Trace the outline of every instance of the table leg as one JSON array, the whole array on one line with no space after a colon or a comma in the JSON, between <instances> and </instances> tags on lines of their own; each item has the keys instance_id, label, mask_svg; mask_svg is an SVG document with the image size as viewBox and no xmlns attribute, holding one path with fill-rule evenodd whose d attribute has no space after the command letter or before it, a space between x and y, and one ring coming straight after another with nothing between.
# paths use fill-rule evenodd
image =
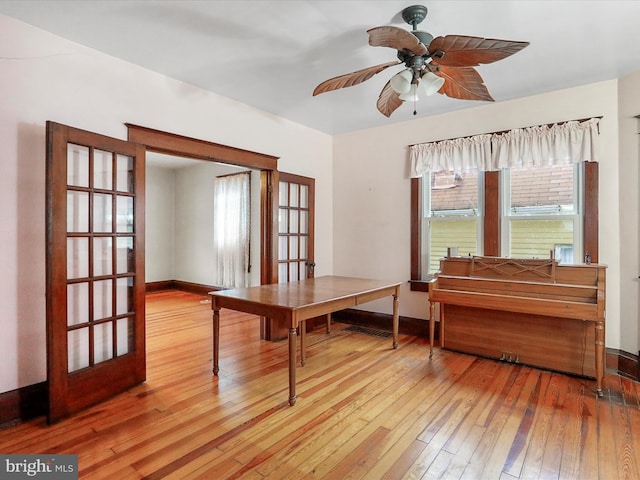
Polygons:
<instances>
[{"instance_id":1,"label":"table leg","mask_svg":"<svg viewBox=\"0 0 640 480\"><path fill-rule=\"evenodd\" d=\"M306 337L306 321L299 321L300 341L301 363L302 367L306 365L306 345L305 341Z\"/></svg>"},{"instance_id":2,"label":"table leg","mask_svg":"<svg viewBox=\"0 0 640 480\"><path fill-rule=\"evenodd\" d=\"M296 332L296 328L290 328L288 336L289 336L289 403L292 407L296 402Z\"/></svg>"},{"instance_id":3,"label":"table leg","mask_svg":"<svg viewBox=\"0 0 640 480\"><path fill-rule=\"evenodd\" d=\"M398 341L399 319L399 295L397 289L396 292L393 296L393 348L396 349L398 345Z\"/></svg>"},{"instance_id":4,"label":"table leg","mask_svg":"<svg viewBox=\"0 0 640 480\"><path fill-rule=\"evenodd\" d=\"M435 329L435 302L429 301L429 333L430 347L429 358L432 358L434 341Z\"/></svg>"},{"instance_id":5,"label":"table leg","mask_svg":"<svg viewBox=\"0 0 640 480\"><path fill-rule=\"evenodd\" d=\"M331 333L331 327L332 315L330 312L326 317L326 333L329 334Z\"/></svg>"},{"instance_id":6,"label":"table leg","mask_svg":"<svg viewBox=\"0 0 640 480\"><path fill-rule=\"evenodd\" d=\"M599 397L603 397L603 391L602 386L604 375L605 342L605 326L603 321L598 321L595 325L595 353L596 375L596 392Z\"/></svg>"},{"instance_id":7,"label":"table leg","mask_svg":"<svg viewBox=\"0 0 640 480\"><path fill-rule=\"evenodd\" d=\"M214 310L213 315L213 373L216 377L219 371L219 336L220 314L220 310Z\"/></svg>"}]
</instances>

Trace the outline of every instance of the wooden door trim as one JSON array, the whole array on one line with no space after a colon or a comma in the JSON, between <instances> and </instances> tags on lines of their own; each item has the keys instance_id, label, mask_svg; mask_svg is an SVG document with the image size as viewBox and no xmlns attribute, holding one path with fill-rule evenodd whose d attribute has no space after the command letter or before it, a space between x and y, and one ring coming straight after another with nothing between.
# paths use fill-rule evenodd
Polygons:
<instances>
[{"instance_id":1,"label":"wooden door trim","mask_svg":"<svg viewBox=\"0 0 640 480\"><path fill-rule=\"evenodd\" d=\"M128 140L145 146L147 150L208 161L224 163L254 169L261 170L261 284L277 283L277 237L277 218L278 198L277 194L278 178L277 165L278 157L219 144L203 140L154 129L125 122L128 132Z\"/></svg>"},{"instance_id":2,"label":"wooden door trim","mask_svg":"<svg viewBox=\"0 0 640 480\"><path fill-rule=\"evenodd\" d=\"M278 157L250 151L172 133L132 124L125 123L128 130L128 141L143 144L150 150L163 153L231 164L259 170L276 170Z\"/></svg>"}]
</instances>

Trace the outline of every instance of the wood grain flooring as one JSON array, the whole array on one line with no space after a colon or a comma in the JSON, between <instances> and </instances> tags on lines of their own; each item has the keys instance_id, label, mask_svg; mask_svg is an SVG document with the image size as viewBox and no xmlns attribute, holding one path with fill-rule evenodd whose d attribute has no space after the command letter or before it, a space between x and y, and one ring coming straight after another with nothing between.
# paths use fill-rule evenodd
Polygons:
<instances>
[{"instance_id":1,"label":"wood grain flooring","mask_svg":"<svg viewBox=\"0 0 640 480\"><path fill-rule=\"evenodd\" d=\"M147 382L51 427L41 418L0 431L0 453L77 453L81 479L278 479L370 479L470 479L474 480L555 479L640 479L640 385L625 378L607 374L605 398L596 399L594 381L512 364L508 364L437 349L430 361L427 341L401 334L399 349L393 350L389 339L350 332L337 323L329 336L321 327L308 334L308 362L297 370L297 405L288 407L287 342L260 341L258 317L222 310L220 377L211 375L211 310L206 298L182 292L157 292L147 296Z\"/></svg>"}]
</instances>

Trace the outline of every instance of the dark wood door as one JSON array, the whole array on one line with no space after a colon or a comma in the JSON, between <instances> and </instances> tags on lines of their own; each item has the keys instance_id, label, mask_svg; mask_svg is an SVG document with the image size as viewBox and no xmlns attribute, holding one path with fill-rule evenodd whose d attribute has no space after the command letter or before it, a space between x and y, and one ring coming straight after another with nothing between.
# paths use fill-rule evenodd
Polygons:
<instances>
[{"instance_id":1,"label":"dark wood door","mask_svg":"<svg viewBox=\"0 0 640 480\"><path fill-rule=\"evenodd\" d=\"M315 179L287 173L279 172L278 203L278 282L282 283L314 277L314 213Z\"/></svg>"},{"instance_id":2,"label":"dark wood door","mask_svg":"<svg viewBox=\"0 0 640 480\"><path fill-rule=\"evenodd\" d=\"M277 233L277 273L278 283L284 283L314 277L314 227L315 179L283 172L278 172L277 191L278 204ZM272 319L264 318L261 330L261 337L268 340L279 340L286 339L288 335L288 328ZM308 330L325 321L323 317L317 320L314 319L307 321Z\"/></svg>"},{"instance_id":3,"label":"dark wood door","mask_svg":"<svg viewBox=\"0 0 640 480\"><path fill-rule=\"evenodd\" d=\"M48 420L52 422L112 396L144 380L146 375L145 351L144 256L144 146L81 130L52 122L47 122L46 234L47 238L47 358L49 401Z\"/></svg>"}]
</instances>

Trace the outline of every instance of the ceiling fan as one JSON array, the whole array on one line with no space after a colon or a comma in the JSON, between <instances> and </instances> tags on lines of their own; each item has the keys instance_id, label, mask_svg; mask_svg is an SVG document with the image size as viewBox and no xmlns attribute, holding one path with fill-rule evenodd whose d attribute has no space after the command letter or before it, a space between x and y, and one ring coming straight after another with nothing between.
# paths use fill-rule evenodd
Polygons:
<instances>
[{"instance_id":1,"label":"ceiling fan","mask_svg":"<svg viewBox=\"0 0 640 480\"><path fill-rule=\"evenodd\" d=\"M388 62L329 79L319 84L313 92L313 96L326 92L359 84L371 78L389 67L404 64L406 68L392 77L383 88L377 101L377 109L388 118L405 101L416 101L422 96L430 95L437 92L457 99L494 101L482 78L474 66L491 63L505 58L525 48L530 43L459 35L448 35L434 38L431 34L417 29L417 25L423 21L427 14L427 7L420 5L413 5L402 10L402 19L413 28L411 32L394 26L380 26L368 30L370 45L389 47L397 50L398 61Z\"/></svg>"}]
</instances>

